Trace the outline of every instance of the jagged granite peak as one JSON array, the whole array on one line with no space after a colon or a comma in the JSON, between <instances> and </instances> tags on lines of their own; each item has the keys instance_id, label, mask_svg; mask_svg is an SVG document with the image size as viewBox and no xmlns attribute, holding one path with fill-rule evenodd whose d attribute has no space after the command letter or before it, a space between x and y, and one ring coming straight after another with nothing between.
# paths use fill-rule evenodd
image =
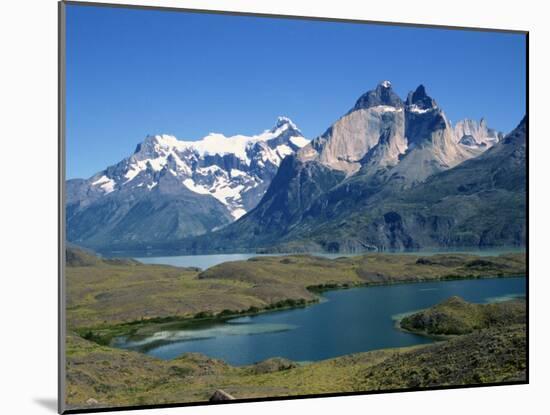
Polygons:
<instances>
[{"instance_id":1,"label":"jagged granite peak","mask_svg":"<svg viewBox=\"0 0 550 415\"><path fill-rule=\"evenodd\" d=\"M400 154L405 150L406 146L404 139L404 120L403 101L393 92L390 81L383 81L372 90L362 95L351 110L339 119L322 135L313 140L296 154L301 161L317 161L330 168L344 172L348 176L354 174L361 169L362 162L368 158L371 164L382 165L391 165L396 163ZM369 152L378 145L382 136L388 140L385 145L377 146L376 155L366 157Z\"/></svg>"},{"instance_id":2,"label":"jagged granite peak","mask_svg":"<svg viewBox=\"0 0 550 415\"><path fill-rule=\"evenodd\" d=\"M391 83L385 81L359 98L355 107L329 127L324 134L312 140L310 144L298 151L297 156L301 161L317 161L333 169L345 172L348 177L360 172L368 176L383 174L397 179L406 187L421 182L434 173L450 168L467 159L478 155L489 147L481 145L474 147L468 146L468 138L461 142L455 138L455 132L443 111L422 84L408 94L405 104L392 91ZM484 137L493 134L484 130Z\"/></svg>"},{"instance_id":3,"label":"jagged granite peak","mask_svg":"<svg viewBox=\"0 0 550 415\"><path fill-rule=\"evenodd\" d=\"M405 132L408 144L410 150L419 145L432 142L433 132L447 130L451 131L451 126L442 109L438 107L434 99L427 94L425 87L421 84L413 91L409 92L406 102L405 110L406 116L406 127Z\"/></svg>"},{"instance_id":4,"label":"jagged granite peak","mask_svg":"<svg viewBox=\"0 0 550 415\"><path fill-rule=\"evenodd\" d=\"M428 95L424 86L420 85L414 92L409 93L405 110L405 133L408 147L400 162L391 173L395 178L399 179L404 187L409 187L422 182L435 173L449 169L479 154L466 147L459 145L455 139L453 129L443 110L437 106L435 100Z\"/></svg>"},{"instance_id":5,"label":"jagged granite peak","mask_svg":"<svg viewBox=\"0 0 550 415\"><path fill-rule=\"evenodd\" d=\"M477 150L481 152L493 146L504 138L504 134L494 129L489 128L485 119L481 118L479 121L468 119L461 120L454 125L454 139L460 144L473 150Z\"/></svg>"},{"instance_id":6,"label":"jagged granite peak","mask_svg":"<svg viewBox=\"0 0 550 415\"><path fill-rule=\"evenodd\" d=\"M424 85L420 84L415 91L411 91L408 95L406 101L407 110L411 112L426 112L437 108L437 104L434 99L427 95Z\"/></svg>"},{"instance_id":7,"label":"jagged granite peak","mask_svg":"<svg viewBox=\"0 0 550 415\"><path fill-rule=\"evenodd\" d=\"M345 172L348 177L360 172L365 176L385 175L385 180L393 177L404 186L409 186L422 181L436 172L450 168L467 159L479 154L472 150L458 144L453 137L453 130L443 111L437 105L435 100L428 95L425 87L421 85L409 94L405 105L393 91L389 82L384 82L361 97L354 108L338 120L321 136L313 140L296 154L301 161L317 161L333 169Z\"/></svg>"},{"instance_id":8,"label":"jagged granite peak","mask_svg":"<svg viewBox=\"0 0 550 415\"><path fill-rule=\"evenodd\" d=\"M315 160L331 168L345 172L348 177L359 172L366 175L380 174L384 170L395 168L391 173L406 186L420 182L435 172L447 169L479 153L459 144L454 140L452 128L444 113L433 98L428 95L424 85L419 85L415 90L410 92L405 103L392 91L391 83L386 81L377 85L375 89L361 96L353 109L338 120L321 136L317 138L298 152L297 157L303 161Z\"/></svg>"},{"instance_id":9,"label":"jagged granite peak","mask_svg":"<svg viewBox=\"0 0 550 415\"><path fill-rule=\"evenodd\" d=\"M274 182L281 180L280 186L269 190L258 206L246 217L217 232L180 244L181 248L205 246L209 249L230 245L243 249L261 249L268 252L308 251L353 252L368 250L401 250L440 247L455 247L524 246L526 242L525 194L526 180L526 119L524 118L515 130L482 154L464 161L452 168L436 172L415 186L398 189L389 182L377 183L359 174L344 178L341 172L329 169L315 161L300 163L289 157L283 164ZM303 194L314 195L303 202Z\"/></svg>"},{"instance_id":10,"label":"jagged granite peak","mask_svg":"<svg viewBox=\"0 0 550 415\"><path fill-rule=\"evenodd\" d=\"M273 128L272 131L282 127L287 125L289 129L300 132L300 130L296 125L289 117L283 116L278 116L276 124Z\"/></svg>"},{"instance_id":11,"label":"jagged granite peak","mask_svg":"<svg viewBox=\"0 0 550 415\"><path fill-rule=\"evenodd\" d=\"M374 90L371 90L362 95L356 102L352 110L353 111L363 109L367 109L372 107L383 106L393 107L398 109L403 108L404 104L400 97L393 91L391 81L383 81L378 84Z\"/></svg>"}]
</instances>

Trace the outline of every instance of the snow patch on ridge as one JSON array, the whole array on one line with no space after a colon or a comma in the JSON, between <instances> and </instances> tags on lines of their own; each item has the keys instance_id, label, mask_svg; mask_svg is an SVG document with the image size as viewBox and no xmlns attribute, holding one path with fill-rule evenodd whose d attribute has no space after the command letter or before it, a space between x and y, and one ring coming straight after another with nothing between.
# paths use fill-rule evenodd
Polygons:
<instances>
[{"instance_id":1,"label":"snow patch on ridge","mask_svg":"<svg viewBox=\"0 0 550 415\"><path fill-rule=\"evenodd\" d=\"M97 180L92 183L92 186L97 186L101 188L105 193L106 194L113 192L115 188L115 184L116 184L114 180L104 175Z\"/></svg>"},{"instance_id":2,"label":"snow patch on ridge","mask_svg":"<svg viewBox=\"0 0 550 415\"><path fill-rule=\"evenodd\" d=\"M382 113L387 112L400 112L404 111L400 108L397 108L392 106L384 105L377 105L379 106L370 107L369 110L376 112Z\"/></svg>"},{"instance_id":3,"label":"snow patch on ridge","mask_svg":"<svg viewBox=\"0 0 550 415\"><path fill-rule=\"evenodd\" d=\"M434 110L436 108L431 108L423 109L418 106L419 105L414 104L407 106L408 111L413 113L422 114L429 112Z\"/></svg>"},{"instance_id":4,"label":"snow patch on ridge","mask_svg":"<svg viewBox=\"0 0 550 415\"><path fill-rule=\"evenodd\" d=\"M194 181L192 179L188 178L189 179L185 179L182 183L190 190L196 193L201 194L210 194L210 191L206 188L202 186L198 185L196 185Z\"/></svg>"},{"instance_id":5,"label":"snow patch on ridge","mask_svg":"<svg viewBox=\"0 0 550 415\"><path fill-rule=\"evenodd\" d=\"M231 212L231 214L234 218L236 220L243 216L247 213L246 210L245 210L241 208L237 208Z\"/></svg>"},{"instance_id":6,"label":"snow patch on ridge","mask_svg":"<svg viewBox=\"0 0 550 415\"><path fill-rule=\"evenodd\" d=\"M309 140L301 136L294 136L289 139L289 140L291 143L300 148L301 148L309 144Z\"/></svg>"},{"instance_id":7,"label":"snow patch on ridge","mask_svg":"<svg viewBox=\"0 0 550 415\"><path fill-rule=\"evenodd\" d=\"M180 140L171 135L155 135L154 138L161 149L168 150L172 149L181 152L186 151L194 151L201 157L209 155L218 155L223 156L227 154L233 154L249 166L251 161L248 156L249 149L255 144L259 142L266 142L278 137L290 128L299 131L293 122L286 117L279 117L278 120L277 128L265 131L259 134L251 136L241 135L228 136L218 133L211 133L200 140L194 141L190 141Z\"/></svg>"}]
</instances>

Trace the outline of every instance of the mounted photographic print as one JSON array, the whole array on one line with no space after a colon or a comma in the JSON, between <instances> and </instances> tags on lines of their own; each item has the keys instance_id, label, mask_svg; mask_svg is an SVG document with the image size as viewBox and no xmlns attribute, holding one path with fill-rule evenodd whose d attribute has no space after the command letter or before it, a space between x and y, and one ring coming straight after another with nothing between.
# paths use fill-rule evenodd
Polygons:
<instances>
[{"instance_id":1,"label":"mounted photographic print","mask_svg":"<svg viewBox=\"0 0 550 415\"><path fill-rule=\"evenodd\" d=\"M65 413L330 396L528 383L527 312L528 32L299 17L70 2L60 2L60 321L59 411Z\"/></svg>"}]
</instances>

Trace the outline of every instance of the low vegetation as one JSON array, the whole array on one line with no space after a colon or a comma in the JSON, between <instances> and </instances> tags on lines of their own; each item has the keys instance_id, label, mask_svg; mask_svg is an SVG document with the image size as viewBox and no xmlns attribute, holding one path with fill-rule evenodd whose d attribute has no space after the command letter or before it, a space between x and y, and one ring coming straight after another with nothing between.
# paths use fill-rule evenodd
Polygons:
<instances>
[{"instance_id":1,"label":"low vegetation","mask_svg":"<svg viewBox=\"0 0 550 415\"><path fill-rule=\"evenodd\" d=\"M481 330L434 344L400 349L391 349L355 354L304 365L300 365L284 359L271 359L246 367L232 367L219 360L194 353L189 353L170 361L159 360L140 353L109 348L70 334L67 340L67 401L70 407L88 407L85 403L91 399L94 407L193 402L207 401L216 389L222 389L238 399L330 393L366 391L519 381L525 380L526 360L526 347L525 324Z\"/></svg>"},{"instance_id":2,"label":"low vegetation","mask_svg":"<svg viewBox=\"0 0 550 415\"><path fill-rule=\"evenodd\" d=\"M334 260L306 255L258 257L245 261L229 262L212 267L202 272L196 268L180 268L162 265L147 265L131 260L104 260L79 250L71 249L67 251L67 303L68 325L73 328L90 327L177 318L184 319L229 315L285 307L300 306L319 299L315 291L356 286L451 279L497 277L525 275L525 254L511 254L483 258L483 265L479 264L480 256L461 254L441 254L427 258L409 255L367 254L362 256L338 258Z\"/></svg>"},{"instance_id":3,"label":"low vegetation","mask_svg":"<svg viewBox=\"0 0 550 415\"><path fill-rule=\"evenodd\" d=\"M516 324L524 323L526 319L526 313L525 300L519 300L490 304L474 304L466 302L462 298L454 296L445 301L430 308L403 318L400 323L401 328L410 331L430 335L456 335L467 334L477 330L499 326L507 327Z\"/></svg>"},{"instance_id":4,"label":"low vegetation","mask_svg":"<svg viewBox=\"0 0 550 415\"><path fill-rule=\"evenodd\" d=\"M206 270L142 264L131 260L103 260L77 249L67 253L67 382L66 399L70 408L106 407L133 405L207 401L215 390L222 389L238 399L418 387L438 385L494 382L523 379L525 370L525 324L493 324L493 320L449 341L426 346L368 352L302 365L277 357L251 366L233 367L219 360L190 352L170 361L160 360L140 353L108 347L113 336L124 334L147 334L172 325L193 325L212 320L285 308L304 306L319 299L319 292L328 289L370 285L450 279L517 276L525 274L525 255L515 254L480 258L476 256L459 254L429 256L372 254L332 260L305 255L254 258L250 260L225 263Z\"/></svg>"}]
</instances>

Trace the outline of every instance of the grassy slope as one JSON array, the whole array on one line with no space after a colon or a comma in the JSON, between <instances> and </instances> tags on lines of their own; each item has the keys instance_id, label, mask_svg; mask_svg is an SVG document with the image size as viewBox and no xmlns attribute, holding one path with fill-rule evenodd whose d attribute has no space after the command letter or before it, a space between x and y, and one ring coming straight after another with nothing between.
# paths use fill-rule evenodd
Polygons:
<instances>
[{"instance_id":1,"label":"grassy slope","mask_svg":"<svg viewBox=\"0 0 550 415\"><path fill-rule=\"evenodd\" d=\"M476 304L468 303L459 297L452 297L432 307L404 318L400 324L403 329L415 332L424 333L428 335L456 335L467 334L477 330L498 326L508 326L526 321L526 305L524 300L509 301L491 304Z\"/></svg>"},{"instance_id":2,"label":"grassy slope","mask_svg":"<svg viewBox=\"0 0 550 415\"><path fill-rule=\"evenodd\" d=\"M380 390L523 380L525 375L525 325L516 325L511 327L485 330L454 338L445 342L401 349L391 349L355 354L282 370L275 365L271 371L260 366L232 367L219 360L211 359L199 354L188 354L170 361L158 360L139 353L119 350L101 346L74 336L68 337L67 402L72 407L86 407L85 402L91 398L98 402L95 406L115 406L207 401L216 389L223 389L239 399L310 394Z\"/></svg>"},{"instance_id":3,"label":"grassy slope","mask_svg":"<svg viewBox=\"0 0 550 415\"><path fill-rule=\"evenodd\" d=\"M422 281L456 278L467 278L523 275L525 271L525 254L515 254L481 258L473 255L457 254L444 254L423 258L413 255L366 254L362 256L343 258L333 260L311 256L259 257L248 260L224 263L201 272L193 268L179 268L161 265L145 265L131 261L86 259L80 258L66 268L68 328L99 327L159 318L191 318L200 313L214 314L234 312L255 311L281 305L315 301L319 298L314 292L317 288Z\"/></svg>"},{"instance_id":4,"label":"grassy slope","mask_svg":"<svg viewBox=\"0 0 550 415\"><path fill-rule=\"evenodd\" d=\"M97 400L99 406L117 406L207 400L216 389L221 388L239 398L293 395L411 387L410 379L418 379L418 386L480 382L494 382L521 377L525 366L524 346L525 340L524 326L501 328L489 334L473 333L441 344L397 350L386 350L341 357L304 366L270 372L270 368L280 366L272 362L241 368L231 367L223 362L195 354L187 354L175 360L163 361L139 353L108 348L75 335L86 327L123 327L120 323L165 317L191 317L205 311L219 313L226 309L250 311L250 307L267 308L287 298L313 300L318 297L312 287L319 288L360 284L377 284L452 278L521 275L525 273L525 256L521 254L481 258L469 255L439 255L422 258L412 255L391 255L377 254L331 260L309 256L265 257L220 265L203 272L194 269L140 264L133 261L115 260L99 260L82 252L71 255L67 270L69 336L67 340L67 403L72 407L86 407L89 399ZM476 355L475 376L468 359ZM149 324L136 324L141 329L151 328Z\"/></svg>"}]
</instances>

